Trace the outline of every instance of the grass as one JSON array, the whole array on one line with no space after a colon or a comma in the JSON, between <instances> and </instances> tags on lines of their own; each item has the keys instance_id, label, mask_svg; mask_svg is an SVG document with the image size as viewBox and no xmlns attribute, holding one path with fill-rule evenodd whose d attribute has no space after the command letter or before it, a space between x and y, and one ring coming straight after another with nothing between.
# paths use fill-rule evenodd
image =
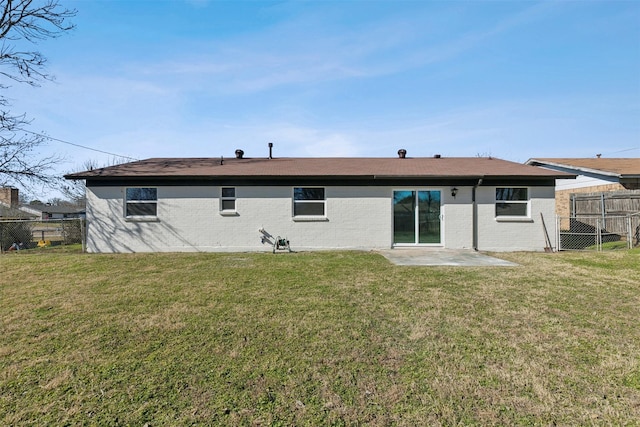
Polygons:
<instances>
[{"instance_id":1,"label":"grass","mask_svg":"<svg viewBox=\"0 0 640 427\"><path fill-rule=\"evenodd\" d=\"M0 422L4 425L373 425L640 425L640 254L638 250L601 253L519 253L498 255L522 266L513 268L395 267L375 253L345 252L258 254L159 254L87 255L72 247L27 250L0 256L3 278L0 287Z\"/></svg>"},{"instance_id":2,"label":"grass","mask_svg":"<svg viewBox=\"0 0 640 427\"><path fill-rule=\"evenodd\" d=\"M629 245L627 241L618 240L620 241L605 242L601 244L601 249L604 250L627 250ZM588 250L597 250L599 249L598 245L592 245L584 249Z\"/></svg>"}]
</instances>

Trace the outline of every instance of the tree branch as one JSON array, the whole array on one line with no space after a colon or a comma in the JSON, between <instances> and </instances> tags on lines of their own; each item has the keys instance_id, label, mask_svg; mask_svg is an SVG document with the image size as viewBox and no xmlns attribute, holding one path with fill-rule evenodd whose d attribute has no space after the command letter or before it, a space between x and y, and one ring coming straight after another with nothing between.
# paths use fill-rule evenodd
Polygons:
<instances>
[{"instance_id":1,"label":"tree branch","mask_svg":"<svg viewBox=\"0 0 640 427\"><path fill-rule=\"evenodd\" d=\"M25 41L33 45L42 40L56 38L76 27L68 21L77 14L77 10L62 8L57 0L0 0L0 78L39 87L39 82L54 79L46 71L47 58L37 50L17 48L16 44ZM26 188L37 183L50 185L60 181L60 177L53 176L51 172L61 159L57 156L39 157L36 150L46 142L46 137L24 131L30 122L25 115L14 115L7 111L0 111L0 185L11 185L18 184ZM8 107L10 103L6 96L0 94L0 106ZM7 84L0 82L0 90L8 88Z\"/></svg>"}]
</instances>

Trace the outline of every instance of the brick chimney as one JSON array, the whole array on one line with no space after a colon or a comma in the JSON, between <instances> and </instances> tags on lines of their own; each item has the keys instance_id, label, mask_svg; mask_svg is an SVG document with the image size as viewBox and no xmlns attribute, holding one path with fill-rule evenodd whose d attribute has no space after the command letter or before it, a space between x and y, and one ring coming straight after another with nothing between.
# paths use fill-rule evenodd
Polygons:
<instances>
[{"instance_id":1,"label":"brick chimney","mask_svg":"<svg viewBox=\"0 0 640 427\"><path fill-rule=\"evenodd\" d=\"M12 207L17 207L19 204L19 190L15 188L5 187L0 187L0 201L1 201Z\"/></svg>"}]
</instances>

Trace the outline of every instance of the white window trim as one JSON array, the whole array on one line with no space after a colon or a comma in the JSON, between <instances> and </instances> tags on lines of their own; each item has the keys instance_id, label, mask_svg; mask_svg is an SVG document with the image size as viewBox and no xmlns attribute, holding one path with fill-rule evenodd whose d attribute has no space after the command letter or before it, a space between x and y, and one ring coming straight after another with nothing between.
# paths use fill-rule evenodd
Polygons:
<instances>
[{"instance_id":1,"label":"white window trim","mask_svg":"<svg viewBox=\"0 0 640 427\"><path fill-rule=\"evenodd\" d=\"M297 216L293 216L291 221L298 222L326 222L330 220L325 216L313 216L309 215L305 216L299 216L301 215Z\"/></svg>"},{"instance_id":2,"label":"white window trim","mask_svg":"<svg viewBox=\"0 0 640 427\"><path fill-rule=\"evenodd\" d=\"M531 215L531 191L530 187L518 186L496 186L494 189L494 214L496 222L533 222ZM498 200L495 196L497 188L527 189L527 201L513 200ZM498 203L522 204L526 204L526 215L518 216L520 215L502 215L498 216L495 212L496 207Z\"/></svg>"},{"instance_id":3,"label":"white window trim","mask_svg":"<svg viewBox=\"0 0 640 427\"><path fill-rule=\"evenodd\" d=\"M498 222L503 222L508 223L506 222L515 223L517 222L522 223L533 223L534 221L532 218L523 216L522 217L514 216L498 216L500 217L495 217L495 221Z\"/></svg>"},{"instance_id":4,"label":"white window trim","mask_svg":"<svg viewBox=\"0 0 640 427\"><path fill-rule=\"evenodd\" d=\"M328 221L327 212L327 192L326 187L320 186L297 186L292 188L292 199L291 212L292 220L298 222L307 222L324 221ZM295 200L295 188L318 188L324 190L324 200ZM314 203L319 204L323 204L323 215L295 215L295 203L303 203L309 204Z\"/></svg>"},{"instance_id":5,"label":"white window trim","mask_svg":"<svg viewBox=\"0 0 640 427\"><path fill-rule=\"evenodd\" d=\"M237 207L237 187L225 186L220 188L219 211L220 216L238 216ZM230 200L234 201L234 209L223 209L223 202ZM234 191L234 197L223 196L223 190L228 188L232 188Z\"/></svg>"},{"instance_id":6,"label":"white window trim","mask_svg":"<svg viewBox=\"0 0 640 427\"><path fill-rule=\"evenodd\" d=\"M124 188L123 201L124 199L123 208L123 214L125 221L130 222L158 222L159 220L157 215L158 209L158 188L151 186L129 186ZM156 203L156 215L127 215L127 207L129 203L133 204L140 203ZM131 188L152 188L156 190L156 200L129 200L127 197L127 190Z\"/></svg>"}]
</instances>

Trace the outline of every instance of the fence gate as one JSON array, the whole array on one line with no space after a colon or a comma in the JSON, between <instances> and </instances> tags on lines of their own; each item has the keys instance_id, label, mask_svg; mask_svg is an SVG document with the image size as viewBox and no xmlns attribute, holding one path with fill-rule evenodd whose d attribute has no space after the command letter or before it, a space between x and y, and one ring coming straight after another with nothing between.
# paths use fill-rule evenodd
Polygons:
<instances>
[{"instance_id":1,"label":"fence gate","mask_svg":"<svg viewBox=\"0 0 640 427\"><path fill-rule=\"evenodd\" d=\"M630 249L640 245L640 213L630 215L618 216L603 215L589 216L557 217L557 223L558 237L557 235L558 250L593 250L597 251L619 249Z\"/></svg>"}]
</instances>

